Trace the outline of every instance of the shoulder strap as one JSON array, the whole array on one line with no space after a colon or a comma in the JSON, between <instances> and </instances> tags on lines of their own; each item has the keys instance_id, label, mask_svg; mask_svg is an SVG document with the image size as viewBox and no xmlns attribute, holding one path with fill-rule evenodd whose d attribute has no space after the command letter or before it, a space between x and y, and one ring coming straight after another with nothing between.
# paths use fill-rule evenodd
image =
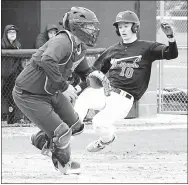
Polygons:
<instances>
[{"instance_id":1,"label":"shoulder strap","mask_svg":"<svg viewBox=\"0 0 188 185\"><path fill-rule=\"evenodd\" d=\"M68 64L68 62L70 59L73 53L75 40L74 38L69 31L65 30L61 30L57 33L55 34L57 35L61 33L66 33L71 43L71 49L72 47L71 53L69 57L65 63L61 64L58 65L65 65L67 62Z\"/></svg>"}]
</instances>

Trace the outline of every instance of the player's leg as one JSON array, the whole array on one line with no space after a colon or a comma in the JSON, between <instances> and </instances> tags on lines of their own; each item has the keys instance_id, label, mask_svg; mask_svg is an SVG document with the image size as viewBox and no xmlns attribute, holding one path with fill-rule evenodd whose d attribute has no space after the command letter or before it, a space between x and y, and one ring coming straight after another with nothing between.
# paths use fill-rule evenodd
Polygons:
<instances>
[{"instance_id":1,"label":"player's leg","mask_svg":"<svg viewBox=\"0 0 188 185\"><path fill-rule=\"evenodd\" d=\"M75 111L77 112L82 122L84 120L85 116L86 116L89 109L100 110L102 110L105 106L106 97L104 96L104 92L102 88L100 89L86 88L79 96L74 106Z\"/></svg>"},{"instance_id":2,"label":"player's leg","mask_svg":"<svg viewBox=\"0 0 188 185\"><path fill-rule=\"evenodd\" d=\"M54 110L60 117L64 122L66 122L70 129L71 127L72 131L72 135L74 136L82 133L84 129L84 126L83 121L80 120L78 114L76 113L72 104L62 93L58 93L53 99L53 104Z\"/></svg>"},{"instance_id":3,"label":"player's leg","mask_svg":"<svg viewBox=\"0 0 188 185\"><path fill-rule=\"evenodd\" d=\"M74 108L67 98L60 93L57 94L55 98L53 98L53 103L54 111L59 115L62 120L68 124L69 128L72 128L72 135L76 135L80 134L83 130L84 128L83 119L86 115L89 108L94 108L99 109L104 107L104 96L102 91L96 91L95 89L89 88L88 88L80 95ZM41 129L39 132L31 136L31 143L39 149L42 150L42 154L47 155L51 154L48 151L47 147L49 140L46 134ZM78 112L81 116L81 119L79 119ZM98 102L97 100L100 100L99 103ZM97 103L100 105L98 107ZM74 110L75 107L76 113ZM66 106L63 105L67 104L66 105Z\"/></svg>"},{"instance_id":4,"label":"player's leg","mask_svg":"<svg viewBox=\"0 0 188 185\"><path fill-rule=\"evenodd\" d=\"M116 93L112 92L111 95L112 96L107 97L106 101L106 105L104 109L100 111L97 115L94 116L93 121L93 127L97 134L98 133L99 134L99 138L98 140L91 143L87 146L87 150L91 152L96 152L101 150L105 148L106 145L108 145L114 141L116 137L115 132L115 128L113 125L118 119L122 119L126 117L130 110L133 104L133 98L131 99L126 98Z\"/></svg>"},{"instance_id":5,"label":"player's leg","mask_svg":"<svg viewBox=\"0 0 188 185\"><path fill-rule=\"evenodd\" d=\"M41 96L24 94L14 89L13 92L13 97L15 102L22 112L33 122L47 135L50 140L49 144L49 148L52 154L52 161L55 167L62 171L64 174L71 173L79 173L80 171L80 167L79 163L70 160L71 150L70 145L70 141L72 133L72 129L70 129L68 125L60 119L60 118L53 110L53 108L51 104L50 104L52 101L51 97L47 97Z\"/></svg>"},{"instance_id":6,"label":"player's leg","mask_svg":"<svg viewBox=\"0 0 188 185\"><path fill-rule=\"evenodd\" d=\"M74 136L82 133L84 129L84 125L82 121L80 120L78 115L74 110L73 106L72 105L69 101L62 93L55 94L57 95L53 97L53 102L52 100L54 110L59 116L72 130L72 135ZM31 143L39 149L42 150L42 154L45 155L50 155L48 148L49 139L48 138L46 134L41 130L35 134L34 133L31 137ZM65 105L66 103L66 107Z\"/></svg>"},{"instance_id":7,"label":"player's leg","mask_svg":"<svg viewBox=\"0 0 188 185\"><path fill-rule=\"evenodd\" d=\"M77 112L76 114L72 106L72 105L67 98L60 93L58 93L53 99L53 106L54 110L60 117L72 130L72 135L74 136L79 134L83 132L84 128L84 125L79 118ZM31 137L31 143L39 149L42 150L42 154L45 155L50 155L48 148L48 146L49 140L47 135L41 130L35 134L34 133ZM67 104L66 105L66 106L63 105Z\"/></svg>"}]
</instances>

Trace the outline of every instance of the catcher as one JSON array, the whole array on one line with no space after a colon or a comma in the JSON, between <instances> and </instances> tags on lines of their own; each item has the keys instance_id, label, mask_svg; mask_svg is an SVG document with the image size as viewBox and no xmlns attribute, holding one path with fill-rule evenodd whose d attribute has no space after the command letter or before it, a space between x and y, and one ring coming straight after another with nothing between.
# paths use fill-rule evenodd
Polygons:
<instances>
[{"instance_id":1,"label":"catcher","mask_svg":"<svg viewBox=\"0 0 188 185\"><path fill-rule=\"evenodd\" d=\"M16 79L15 86L13 90L13 97L16 104L19 108L41 131L31 137L32 144L42 151L42 154L48 154L49 152L53 163L56 169L60 170L63 174L80 173L80 165L78 162L71 160L71 151L70 142L71 136L81 134L84 128L84 125L75 111L70 101L74 102L77 97L77 91L71 84L67 82L73 71L84 81L86 81L87 76L93 72L94 70L89 67L85 56L86 54L86 45L92 47L95 45L99 34L99 30L97 26L99 22L94 12L88 9L81 7L72 7L70 11L65 14L63 18L63 25L66 30L59 31L55 36L38 49L36 53L32 55L29 63Z\"/></svg>"},{"instance_id":2,"label":"catcher","mask_svg":"<svg viewBox=\"0 0 188 185\"><path fill-rule=\"evenodd\" d=\"M102 88L102 84L98 86L94 81L99 81L93 78L90 82L91 87L82 92L76 101L75 109L79 115L81 120L83 120L87 113L88 109L95 109L100 111L93 118L93 129L100 135L99 139L91 143L87 147L88 152L96 152L100 151L115 140L116 136L113 124L119 119L125 118L129 112L132 106L134 101L138 101L147 90L150 78L152 64L155 60L168 59L166 60L175 59L178 55L178 51L172 28L168 23L161 23L161 27L169 42L169 46L157 42L138 40L137 37L140 27L140 22L136 14L131 11L123 11L116 16L116 20L114 24L117 35L121 37L122 41L110 47L105 51L101 55L94 63L94 68L101 71L101 78L97 79L106 79L102 77L102 73L107 74L111 87L111 95L109 96L109 88ZM103 89L106 89L105 95L104 97ZM91 73L90 77L92 77Z\"/></svg>"}]
</instances>

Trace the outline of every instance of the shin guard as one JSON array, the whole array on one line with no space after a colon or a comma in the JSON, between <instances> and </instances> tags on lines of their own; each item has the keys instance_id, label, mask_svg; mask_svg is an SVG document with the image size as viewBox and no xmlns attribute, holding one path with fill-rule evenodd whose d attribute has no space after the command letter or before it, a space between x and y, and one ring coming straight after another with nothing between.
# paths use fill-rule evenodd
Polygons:
<instances>
[{"instance_id":1,"label":"shin guard","mask_svg":"<svg viewBox=\"0 0 188 185\"><path fill-rule=\"evenodd\" d=\"M58 170L58 162L60 163L62 167L66 167L65 166L70 160L71 150L70 145L70 141L72 133L72 131L71 129L67 130L65 130L64 123L63 123L59 125L54 132L54 134L51 145L52 159L54 165Z\"/></svg>"}]
</instances>

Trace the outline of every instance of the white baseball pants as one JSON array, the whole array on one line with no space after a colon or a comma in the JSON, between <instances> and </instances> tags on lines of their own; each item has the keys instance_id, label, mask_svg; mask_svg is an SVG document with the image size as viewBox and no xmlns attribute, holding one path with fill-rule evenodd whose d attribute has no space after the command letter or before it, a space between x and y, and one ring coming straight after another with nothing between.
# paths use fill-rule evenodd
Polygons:
<instances>
[{"instance_id":1,"label":"white baseball pants","mask_svg":"<svg viewBox=\"0 0 188 185\"><path fill-rule=\"evenodd\" d=\"M113 125L118 119L124 119L128 114L133 104L134 98L128 99L130 98L125 97L126 92L122 94L124 94L124 96L119 94L115 92L111 92L111 96L108 96L108 97L104 95L104 89L102 88L98 89L94 89L90 87L86 89L81 93L76 101L75 106L75 110L79 115L79 116L82 122L83 121L89 109L99 110L100 112L96 114L93 118L92 123L93 121L93 129L99 134L100 138L103 142L107 142L111 141L114 136L115 128Z\"/></svg>"}]
</instances>

